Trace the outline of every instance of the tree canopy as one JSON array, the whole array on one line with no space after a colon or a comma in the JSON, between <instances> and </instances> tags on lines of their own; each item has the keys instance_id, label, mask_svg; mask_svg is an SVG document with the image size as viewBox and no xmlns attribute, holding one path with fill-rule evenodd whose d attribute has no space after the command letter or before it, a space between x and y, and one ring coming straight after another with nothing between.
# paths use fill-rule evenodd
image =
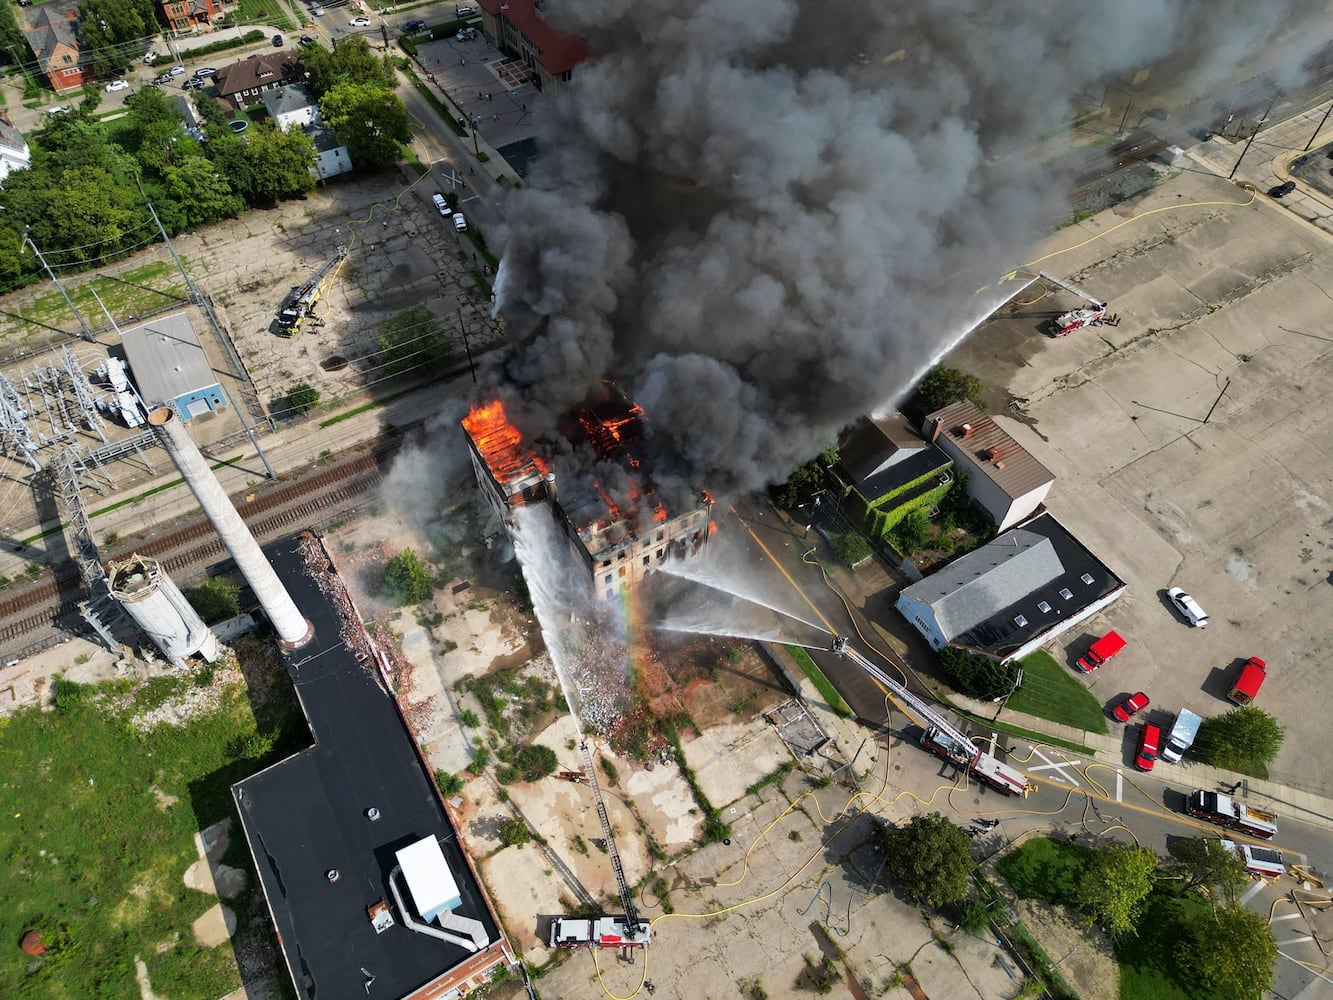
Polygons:
<instances>
[{"instance_id":1,"label":"tree canopy","mask_svg":"<svg viewBox=\"0 0 1333 1000\"><path fill-rule=\"evenodd\" d=\"M360 169L377 170L395 163L399 157L399 143L409 142L412 135L405 107L401 99L390 89L380 84L340 82L326 92L319 102L321 116L347 148L351 160Z\"/></svg>"},{"instance_id":2,"label":"tree canopy","mask_svg":"<svg viewBox=\"0 0 1333 1000\"><path fill-rule=\"evenodd\" d=\"M1125 844L1113 844L1093 852L1080 879L1077 895L1078 904L1103 925L1111 936L1118 937L1132 931L1137 917L1153 885L1159 859L1152 850Z\"/></svg>"},{"instance_id":3,"label":"tree canopy","mask_svg":"<svg viewBox=\"0 0 1333 1000\"><path fill-rule=\"evenodd\" d=\"M969 400L979 407L984 407L984 385L977 377L938 363L928 371L916 385L912 399L913 408L919 411L922 416L955 402Z\"/></svg>"},{"instance_id":4,"label":"tree canopy","mask_svg":"<svg viewBox=\"0 0 1333 1000\"><path fill-rule=\"evenodd\" d=\"M423 368L429 372L446 362L455 352L453 341L438 318L425 305L416 305L397 313L380 325L377 341L381 354L381 362L387 374L396 375Z\"/></svg>"},{"instance_id":5,"label":"tree canopy","mask_svg":"<svg viewBox=\"0 0 1333 1000\"><path fill-rule=\"evenodd\" d=\"M82 42L81 49L88 56L94 76L106 76L127 66L140 52L139 43L143 39L157 34L160 30L156 20L154 0L81 0L79 7L79 30Z\"/></svg>"},{"instance_id":6,"label":"tree canopy","mask_svg":"<svg viewBox=\"0 0 1333 1000\"><path fill-rule=\"evenodd\" d=\"M1198 993L1216 1000L1257 1000L1271 989L1273 982L1273 968L1278 956L1277 946L1271 929L1264 917L1234 903L1215 910L1212 915L1191 923L1177 944L1175 955L1183 974L1201 987Z\"/></svg>"},{"instance_id":7,"label":"tree canopy","mask_svg":"<svg viewBox=\"0 0 1333 1000\"><path fill-rule=\"evenodd\" d=\"M340 39L336 49L331 50L318 46L306 46L302 52L302 65L307 75L305 84L318 101L340 84L365 84L391 91L397 88L398 80L389 56L376 53L365 39L359 36Z\"/></svg>"},{"instance_id":8,"label":"tree canopy","mask_svg":"<svg viewBox=\"0 0 1333 1000\"><path fill-rule=\"evenodd\" d=\"M961 692L970 696L985 699L1001 698L1013 690L1021 668L1017 661L1002 663L988 656L952 646L947 646L937 652L939 659L952 684Z\"/></svg>"},{"instance_id":9,"label":"tree canopy","mask_svg":"<svg viewBox=\"0 0 1333 1000\"><path fill-rule=\"evenodd\" d=\"M203 584L193 589L186 595L190 603L205 623L212 624L238 614L240 586L223 577L213 577Z\"/></svg>"},{"instance_id":10,"label":"tree canopy","mask_svg":"<svg viewBox=\"0 0 1333 1000\"><path fill-rule=\"evenodd\" d=\"M974 866L966 834L949 819L937 812L914 816L906 825L885 833L887 858L886 865L891 876L909 898L936 907L965 898L968 892L968 878Z\"/></svg>"},{"instance_id":11,"label":"tree canopy","mask_svg":"<svg viewBox=\"0 0 1333 1000\"><path fill-rule=\"evenodd\" d=\"M1285 732L1274 716L1255 706L1250 705L1232 709L1219 716L1204 719L1192 748L1192 755L1212 766L1237 771L1259 777L1267 777L1266 766L1276 759L1284 741Z\"/></svg>"},{"instance_id":12,"label":"tree canopy","mask_svg":"<svg viewBox=\"0 0 1333 1000\"><path fill-rule=\"evenodd\" d=\"M1234 902L1248 881L1244 863L1234 851L1223 846L1219 839L1208 837L1174 839L1167 844L1172 863L1167 866L1168 873L1181 875L1183 881L1179 896L1195 886L1217 887L1227 900Z\"/></svg>"},{"instance_id":13,"label":"tree canopy","mask_svg":"<svg viewBox=\"0 0 1333 1000\"><path fill-rule=\"evenodd\" d=\"M412 549L406 549L386 563L383 581L383 592L385 597L399 605L417 604L427 599L433 591L434 584L428 567Z\"/></svg>"}]
</instances>

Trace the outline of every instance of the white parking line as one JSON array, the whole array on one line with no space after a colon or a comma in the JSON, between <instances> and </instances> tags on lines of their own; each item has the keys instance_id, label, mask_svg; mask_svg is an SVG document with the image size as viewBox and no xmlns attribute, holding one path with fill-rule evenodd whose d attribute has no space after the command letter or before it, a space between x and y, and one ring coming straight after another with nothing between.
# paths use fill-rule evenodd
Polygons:
<instances>
[{"instance_id":1,"label":"white parking line","mask_svg":"<svg viewBox=\"0 0 1333 1000\"><path fill-rule=\"evenodd\" d=\"M1054 762L1039 750L1034 747L1033 754L1046 762L1042 765L1030 766L1025 769L1030 772L1049 770L1056 773L1051 776L1061 781L1072 784L1076 787L1081 787L1078 780L1064 771L1065 767L1077 765L1079 761Z\"/></svg>"},{"instance_id":2,"label":"white parking line","mask_svg":"<svg viewBox=\"0 0 1333 1000\"><path fill-rule=\"evenodd\" d=\"M1273 917L1271 922L1275 922L1287 920L1298 919L1304 915L1298 912L1294 912L1292 913L1286 914L1279 916Z\"/></svg>"},{"instance_id":3,"label":"white parking line","mask_svg":"<svg viewBox=\"0 0 1333 1000\"><path fill-rule=\"evenodd\" d=\"M1311 967L1309 963L1303 962L1288 955L1279 950L1279 955L1287 960L1297 964L1320 979L1328 983L1333 984L1333 979L1321 973L1316 969Z\"/></svg>"},{"instance_id":4,"label":"white parking line","mask_svg":"<svg viewBox=\"0 0 1333 1000\"><path fill-rule=\"evenodd\" d=\"M1262 880L1256 880L1254 885L1242 895L1240 902L1245 904L1267 886L1266 882Z\"/></svg>"},{"instance_id":5,"label":"white parking line","mask_svg":"<svg viewBox=\"0 0 1333 1000\"><path fill-rule=\"evenodd\" d=\"M1123 801L1122 795L1123 791L1123 773L1118 770L1116 772L1116 782L1115 801L1119 803Z\"/></svg>"},{"instance_id":6,"label":"white parking line","mask_svg":"<svg viewBox=\"0 0 1333 1000\"><path fill-rule=\"evenodd\" d=\"M1313 936L1310 935L1306 935L1286 940L1277 942L1279 948L1314 940Z\"/></svg>"}]
</instances>

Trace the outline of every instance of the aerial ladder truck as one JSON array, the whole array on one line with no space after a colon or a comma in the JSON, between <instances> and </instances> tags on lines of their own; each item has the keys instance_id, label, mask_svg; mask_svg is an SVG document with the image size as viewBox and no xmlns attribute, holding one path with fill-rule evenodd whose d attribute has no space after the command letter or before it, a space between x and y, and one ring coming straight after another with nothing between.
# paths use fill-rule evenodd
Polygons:
<instances>
[{"instance_id":1,"label":"aerial ladder truck","mask_svg":"<svg viewBox=\"0 0 1333 1000\"><path fill-rule=\"evenodd\" d=\"M835 636L829 651L850 660L884 687L906 713L922 726L921 747L986 784L1008 795L1026 795L1036 788L1022 772L1004 763L975 745L968 735L956 728L944 716L849 645L847 636Z\"/></svg>"},{"instance_id":2,"label":"aerial ladder truck","mask_svg":"<svg viewBox=\"0 0 1333 1000\"><path fill-rule=\"evenodd\" d=\"M315 307L321 296L331 275L347 256L348 250L343 246L339 246L335 256L323 264L298 288L289 297L278 313L279 332L285 337L290 337L296 334L306 319L313 316Z\"/></svg>"},{"instance_id":3,"label":"aerial ladder truck","mask_svg":"<svg viewBox=\"0 0 1333 1000\"><path fill-rule=\"evenodd\" d=\"M1065 290L1085 301L1088 305L1060 314L1054 321L1055 336L1064 336L1081 328L1101 325L1118 326L1120 319L1118 315L1110 314L1106 303L1074 285L1043 271L1037 273L1040 278Z\"/></svg>"}]
</instances>

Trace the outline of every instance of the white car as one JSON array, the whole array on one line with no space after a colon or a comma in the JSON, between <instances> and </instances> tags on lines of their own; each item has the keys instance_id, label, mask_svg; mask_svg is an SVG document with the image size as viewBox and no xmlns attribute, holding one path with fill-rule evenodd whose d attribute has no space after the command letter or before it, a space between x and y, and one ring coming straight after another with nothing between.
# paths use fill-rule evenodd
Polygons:
<instances>
[{"instance_id":1,"label":"white car","mask_svg":"<svg viewBox=\"0 0 1333 1000\"><path fill-rule=\"evenodd\" d=\"M159 53L155 50L151 50L142 57L142 62L146 65L150 65L159 57Z\"/></svg>"},{"instance_id":2,"label":"white car","mask_svg":"<svg viewBox=\"0 0 1333 1000\"><path fill-rule=\"evenodd\" d=\"M441 216L445 216L450 214L446 199L439 192L432 196L432 202Z\"/></svg>"},{"instance_id":3,"label":"white car","mask_svg":"<svg viewBox=\"0 0 1333 1000\"><path fill-rule=\"evenodd\" d=\"M63 115L68 113L69 109L64 106L54 106L46 110L48 115Z\"/></svg>"},{"instance_id":4,"label":"white car","mask_svg":"<svg viewBox=\"0 0 1333 1000\"><path fill-rule=\"evenodd\" d=\"M168 77L174 77L182 74L186 72L186 70L184 66L178 64L172 66L167 72Z\"/></svg>"},{"instance_id":5,"label":"white car","mask_svg":"<svg viewBox=\"0 0 1333 1000\"><path fill-rule=\"evenodd\" d=\"M467 223L464 214L460 212L453 214L452 219L454 227L456 231L462 232L467 230Z\"/></svg>"},{"instance_id":6,"label":"white car","mask_svg":"<svg viewBox=\"0 0 1333 1000\"><path fill-rule=\"evenodd\" d=\"M311 16L319 17L325 15L326 11L322 6L315 5L310 8Z\"/></svg>"},{"instance_id":7,"label":"white car","mask_svg":"<svg viewBox=\"0 0 1333 1000\"><path fill-rule=\"evenodd\" d=\"M128 82L123 79L117 79L106 84L104 88L105 92L112 93L130 88Z\"/></svg>"},{"instance_id":8,"label":"white car","mask_svg":"<svg viewBox=\"0 0 1333 1000\"><path fill-rule=\"evenodd\" d=\"M371 21L370 18L363 16L358 16L350 20L350 25L357 27L367 27L371 25Z\"/></svg>"},{"instance_id":9,"label":"white car","mask_svg":"<svg viewBox=\"0 0 1333 1000\"><path fill-rule=\"evenodd\" d=\"M476 11L474 7L467 5L460 5L455 7L455 13L457 18L470 17L476 14Z\"/></svg>"},{"instance_id":10,"label":"white car","mask_svg":"<svg viewBox=\"0 0 1333 1000\"><path fill-rule=\"evenodd\" d=\"M1175 587L1168 590L1167 595L1175 608L1187 621L1193 628L1206 628L1210 618L1193 597L1180 588Z\"/></svg>"}]
</instances>

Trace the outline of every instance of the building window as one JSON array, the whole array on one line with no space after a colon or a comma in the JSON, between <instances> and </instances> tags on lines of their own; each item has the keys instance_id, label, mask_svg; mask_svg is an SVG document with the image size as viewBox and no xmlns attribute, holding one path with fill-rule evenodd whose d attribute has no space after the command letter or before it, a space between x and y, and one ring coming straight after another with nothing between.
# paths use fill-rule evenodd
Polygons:
<instances>
[{"instance_id":1,"label":"building window","mask_svg":"<svg viewBox=\"0 0 1333 1000\"><path fill-rule=\"evenodd\" d=\"M1041 601L1038 605L1038 609L1043 613L1050 613L1051 609L1051 605L1045 601Z\"/></svg>"},{"instance_id":2,"label":"building window","mask_svg":"<svg viewBox=\"0 0 1333 1000\"><path fill-rule=\"evenodd\" d=\"M660 543L664 540L665 532L660 530L656 534L656 542Z\"/></svg>"},{"instance_id":3,"label":"building window","mask_svg":"<svg viewBox=\"0 0 1333 1000\"><path fill-rule=\"evenodd\" d=\"M657 555L657 559L659 563L664 562L667 557L667 550L664 548L658 550Z\"/></svg>"},{"instance_id":4,"label":"building window","mask_svg":"<svg viewBox=\"0 0 1333 1000\"><path fill-rule=\"evenodd\" d=\"M651 554L645 554L642 558L642 564L646 567L650 566Z\"/></svg>"},{"instance_id":5,"label":"building window","mask_svg":"<svg viewBox=\"0 0 1333 1000\"><path fill-rule=\"evenodd\" d=\"M1071 591L1066 588L1062 588L1059 592L1061 598L1067 601L1072 599L1073 595Z\"/></svg>"},{"instance_id":6,"label":"building window","mask_svg":"<svg viewBox=\"0 0 1333 1000\"><path fill-rule=\"evenodd\" d=\"M619 568L619 576L623 577L626 576L627 569L624 565Z\"/></svg>"},{"instance_id":7,"label":"building window","mask_svg":"<svg viewBox=\"0 0 1333 1000\"><path fill-rule=\"evenodd\" d=\"M611 584L613 578L611 574L607 574L604 579L604 584L609 585Z\"/></svg>"}]
</instances>

